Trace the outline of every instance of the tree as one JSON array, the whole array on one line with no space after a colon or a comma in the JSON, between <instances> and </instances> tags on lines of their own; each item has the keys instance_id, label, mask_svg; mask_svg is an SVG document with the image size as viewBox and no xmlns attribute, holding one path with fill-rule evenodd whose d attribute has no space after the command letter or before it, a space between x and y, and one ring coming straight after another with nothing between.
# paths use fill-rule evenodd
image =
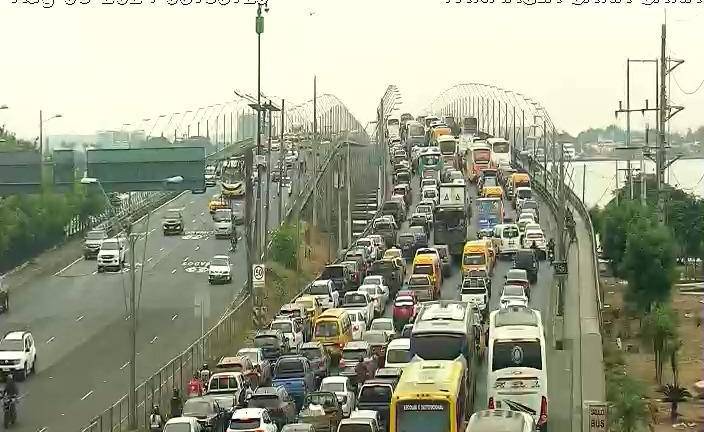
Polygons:
<instances>
[{"instance_id":1,"label":"tree","mask_svg":"<svg viewBox=\"0 0 704 432\"><path fill-rule=\"evenodd\" d=\"M645 342L651 344L655 357L655 377L658 384L662 384L662 370L668 348L672 341L677 339L677 316L670 307L659 305L654 308L643 318L641 328L641 339Z\"/></svg>"},{"instance_id":2,"label":"tree","mask_svg":"<svg viewBox=\"0 0 704 432\"><path fill-rule=\"evenodd\" d=\"M628 282L627 300L635 304L643 312L649 312L654 303L664 301L669 298L675 273L674 245L668 229L644 219L637 219L632 222L626 238L626 247L620 266L620 272Z\"/></svg>"},{"instance_id":3,"label":"tree","mask_svg":"<svg viewBox=\"0 0 704 432\"><path fill-rule=\"evenodd\" d=\"M602 244L605 256L610 259L610 265L614 274L621 276L621 264L625 253L628 234L639 220L646 222L643 226L654 223L654 219L651 211L641 206L636 202L630 201L625 201L617 205L613 202L609 203L601 213L601 228L599 231L601 235Z\"/></svg>"},{"instance_id":4,"label":"tree","mask_svg":"<svg viewBox=\"0 0 704 432\"><path fill-rule=\"evenodd\" d=\"M667 384L658 391L664 395L663 400L671 404L670 413L671 422L675 423L678 416L678 407L679 403L684 402L689 398L693 396L686 388L671 384Z\"/></svg>"}]
</instances>

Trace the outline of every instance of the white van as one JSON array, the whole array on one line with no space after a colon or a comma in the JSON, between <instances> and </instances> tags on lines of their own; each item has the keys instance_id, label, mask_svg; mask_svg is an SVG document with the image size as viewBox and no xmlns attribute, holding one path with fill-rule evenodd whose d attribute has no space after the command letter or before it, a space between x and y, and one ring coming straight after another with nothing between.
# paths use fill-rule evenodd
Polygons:
<instances>
[{"instance_id":1,"label":"white van","mask_svg":"<svg viewBox=\"0 0 704 432\"><path fill-rule=\"evenodd\" d=\"M410 363L412 356L410 350L410 339L406 338L398 338L400 339L395 339L390 342L387 347L385 361L385 367L398 368L402 369Z\"/></svg>"},{"instance_id":2,"label":"white van","mask_svg":"<svg viewBox=\"0 0 704 432\"><path fill-rule=\"evenodd\" d=\"M540 430L547 430L548 414L548 396L546 344L541 316L539 312L524 306L510 306L506 308L491 312L489 320L487 388L488 409L512 409L527 412L533 417Z\"/></svg>"},{"instance_id":3,"label":"white van","mask_svg":"<svg viewBox=\"0 0 704 432\"><path fill-rule=\"evenodd\" d=\"M434 187L432 187L428 186L430 187L425 187L422 191L421 199L424 200L431 200L437 205L439 202L439 197L438 190Z\"/></svg>"},{"instance_id":4,"label":"white van","mask_svg":"<svg viewBox=\"0 0 704 432\"><path fill-rule=\"evenodd\" d=\"M498 255L507 255L516 253L521 246L519 242L520 231L518 225L513 223L511 224L501 224L496 226L494 232L494 236L498 251Z\"/></svg>"}]
</instances>

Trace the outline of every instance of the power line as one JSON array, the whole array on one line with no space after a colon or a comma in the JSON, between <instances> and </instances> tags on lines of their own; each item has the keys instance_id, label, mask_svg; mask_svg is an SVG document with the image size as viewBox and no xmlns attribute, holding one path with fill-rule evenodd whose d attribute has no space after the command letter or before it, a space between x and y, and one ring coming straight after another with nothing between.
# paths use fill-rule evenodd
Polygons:
<instances>
[{"instance_id":1,"label":"power line","mask_svg":"<svg viewBox=\"0 0 704 432\"><path fill-rule=\"evenodd\" d=\"M691 91L687 91L682 88L677 79L675 74L672 74L672 75L677 86L680 91L686 95L692 95L697 93L704 85L704 78L698 85L695 90Z\"/></svg>"}]
</instances>

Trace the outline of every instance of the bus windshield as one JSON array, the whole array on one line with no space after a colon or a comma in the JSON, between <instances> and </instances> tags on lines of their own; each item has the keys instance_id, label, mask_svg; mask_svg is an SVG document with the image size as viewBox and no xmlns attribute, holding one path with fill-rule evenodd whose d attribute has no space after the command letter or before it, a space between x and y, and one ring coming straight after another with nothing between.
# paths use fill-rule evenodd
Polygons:
<instances>
[{"instance_id":1,"label":"bus windshield","mask_svg":"<svg viewBox=\"0 0 704 432\"><path fill-rule=\"evenodd\" d=\"M494 153L499 153L504 154L509 153L509 143L507 142L499 142L493 144L492 149Z\"/></svg>"},{"instance_id":2,"label":"bus windshield","mask_svg":"<svg viewBox=\"0 0 704 432\"><path fill-rule=\"evenodd\" d=\"M428 264L420 264L422 265L418 265L414 266L413 271L414 274L432 274L433 270L433 266Z\"/></svg>"},{"instance_id":3,"label":"bus windshield","mask_svg":"<svg viewBox=\"0 0 704 432\"><path fill-rule=\"evenodd\" d=\"M487 149L478 149L473 152L473 158L475 162L486 162L490 161L491 151Z\"/></svg>"},{"instance_id":4,"label":"bus windshield","mask_svg":"<svg viewBox=\"0 0 704 432\"><path fill-rule=\"evenodd\" d=\"M422 333L424 334L413 334L411 338L411 352L416 355L425 360L454 360L465 354L467 342L466 335L454 334Z\"/></svg>"},{"instance_id":5,"label":"bus windshield","mask_svg":"<svg viewBox=\"0 0 704 432\"><path fill-rule=\"evenodd\" d=\"M396 412L396 431L401 432L424 432L428 431L439 432L448 432L450 429L450 415L449 404L445 401L421 400L423 401L405 401L397 405Z\"/></svg>"},{"instance_id":6,"label":"bus windshield","mask_svg":"<svg viewBox=\"0 0 704 432\"><path fill-rule=\"evenodd\" d=\"M419 125L410 125L408 129L408 136L414 137L419 136L424 136L424 130L423 126Z\"/></svg>"},{"instance_id":7,"label":"bus windshield","mask_svg":"<svg viewBox=\"0 0 704 432\"><path fill-rule=\"evenodd\" d=\"M542 370L542 361L540 341L536 340L527 340L525 341L494 341L493 350L492 371L502 370L500 369L521 367Z\"/></svg>"},{"instance_id":8,"label":"bus windshield","mask_svg":"<svg viewBox=\"0 0 704 432\"><path fill-rule=\"evenodd\" d=\"M481 253L477 253L473 254L465 254L463 258L463 264L468 265L482 265L486 264L485 258L485 254Z\"/></svg>"}]
</instances>

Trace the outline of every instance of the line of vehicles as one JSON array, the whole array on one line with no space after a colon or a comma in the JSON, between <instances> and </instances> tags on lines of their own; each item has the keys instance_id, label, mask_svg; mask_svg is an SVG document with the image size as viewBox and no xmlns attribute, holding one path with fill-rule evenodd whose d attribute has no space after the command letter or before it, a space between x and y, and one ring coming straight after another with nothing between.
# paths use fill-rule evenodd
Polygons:
<instances>
[{"instance_id":1,"label":"line of vehicles","mask_svg":"<svg viewBox=\"0 0 704 432\"><path fill-rule=\"evenodd\" d=\"M464 119L462 125L432 116L413 120L404 114L398 122L388 124L389 158L394 171L392 196L382 204L381 215L372 222L371 233L357 241L338 262L328 265L303 294L282 307L267 329L256 331L250 347L240 349L234 356L222 358L208 379L206 395L195 399L208 409L184 411L184 416L169 420L164 432L199 431L169 426L190 423L213 430L256 432L395 432L522 431L547 430L547 377L544 330L540 313L528 307L531 287L536 283L540 252L534 233L540 228L537 202L518 190L531 187L503 156L494 155L491 145L496 144L498 154L510 153L510 144L465 138L466 150L460 153L460 139L447 137L454 130L476 130L476 120ZM505 275L499 307L490 311L491 282L500 256L513 256L514 266ZM487 407L476 406L475 392L482 364L486 365ZM445 286L452 272L460 272L462 281L456 288ZM481 195L473 201L469 195L471 181L476 183ZM508 217L503 204L517 209L518 221ZM476 219L489 219L472 229L472 214L476 211ZM474 160L474 148L489 148L488 157L480 151ZM471 180L474 164L484 165ZM413 211L409 210L414 200L419 200Z\"/></svg>"}]
</instances>

